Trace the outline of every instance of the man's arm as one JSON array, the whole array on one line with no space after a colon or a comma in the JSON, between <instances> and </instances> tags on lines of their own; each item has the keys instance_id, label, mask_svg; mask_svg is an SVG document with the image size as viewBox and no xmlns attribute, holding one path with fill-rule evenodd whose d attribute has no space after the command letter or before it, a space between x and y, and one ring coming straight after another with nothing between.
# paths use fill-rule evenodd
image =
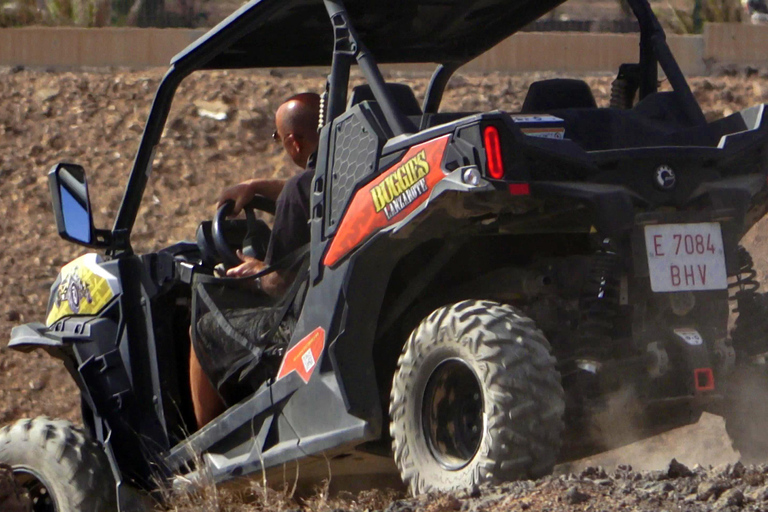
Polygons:
<instances>
[{"instance_id":1,"label":"man's arm","mask_svg":"<svg viewBox=\"0 0 768 512\"><path fill-rule=\"evenodd\" d=\"M309 242L311 238L308 224L309 214L309 192L313 171L307 171L299 175L295 176L288 181L276 205L275 218L266 259L271 264L279 262L293 251ZM282 269L261 277L261 287L264 292L274 297L282 296L289 288L296 276L293 271ZM254 274L267 266L264 262L251 258L244 257L242 253L238 251L238 256L245 262L227 271L227 276L242 277Z\"/></svg>"},{"instance_id":2,"label":"man's arm","mask_svg":"<svg viewBox=\"0 0 768 512\"><path fill-rule=\"evenodd\" d=\"M276 201L284 187L286 180L280 179L266 179L256 178L241 183L225 189L220 195L217 202L217 208L228 200L235 200L235 206L232 215L237 215L248 202L257 194L272 200Z\"/></svg>"}]
</instances>

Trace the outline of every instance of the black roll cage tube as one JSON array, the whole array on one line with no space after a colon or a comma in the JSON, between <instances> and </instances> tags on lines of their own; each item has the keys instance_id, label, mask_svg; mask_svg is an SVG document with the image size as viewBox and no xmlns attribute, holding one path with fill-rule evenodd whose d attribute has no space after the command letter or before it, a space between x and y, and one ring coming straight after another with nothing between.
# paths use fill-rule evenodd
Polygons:
<instances>
[{"instance_id":1,"label":"black roll cage tube","mask_svg":"<svg viewBox=\"0 0 768 512\"><path fill-rule=\"evenodd\" d=\"M130 237L150 174L152 161L169 113L175 91L182 80L195 71L201 69L217 55L247 34L253 18L266 15L263 10L257 13L247 12L231 21L229 30L217 32L211 39L219 39L201 56L195 54L195 59L187 58L189 54L174 62L163 78L154 99L117 216L112 229L111 243L106 254L115 257L132 254ZM334 30L334 48L331 72L328 78L329 97L325 122L329 123L345 110L350 70L353 59L357 62L383 112L390 129L395 136L412 133L417 129L397 106L385 85L385 81L374 59L357 35L342 0L323 0ZM696 124L706 124L706 120L667 44L665 34L647 0L627 0L640 25L640 99L658 90L657 63L661 66L674 91L678 96L689 119ZM466 62L446 62L438 65L430 81L423 104L423 113L436 113L448 82L455 71Z\"/></svg>"}]
</instances>

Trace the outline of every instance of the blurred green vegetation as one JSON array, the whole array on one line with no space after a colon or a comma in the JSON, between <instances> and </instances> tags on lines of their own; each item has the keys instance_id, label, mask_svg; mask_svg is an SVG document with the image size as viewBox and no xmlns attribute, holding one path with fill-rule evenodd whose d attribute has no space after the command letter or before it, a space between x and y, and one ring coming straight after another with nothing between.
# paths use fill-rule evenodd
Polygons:
<instances>
[{"instance_id":1,"label":"blurred green vegetation","mask_svg":"<svg viewBox=\"0 0 768 512\"><path fill-rule=\"evenodd\" d=\"M96 27L103 26L210 27L240 6L244 0L0 0L0 27L35 25L50 25ZM742 22L747 16L739 0L662 0L652 2L654 11L669 32L680 34L699 34L706 22ZM626 0L616 0L618 9L615 15L626 18L632 16ZM551 16L557 11L553 10Z\"/></svg>"},{"instance_id":2,"label":"blurred green vegetation","mask_svg":"<svg viewBox=\"0 0 768 512\"><path fill-rule=\"evenodd\" d=\"M747 18L746 13L740 0L688 0L686 5L681 7L679 2L675 5L668 1L665 9L654 7L654 11L667 31L678 34L697 34L702 32L704 23L741 23Z\"/></svg>"},{"instance_id":3,"label":"blurred green vegetation","mask_svg":"<svg viewBox=\"0 0 768 512\"><path fill-rule=\"evenodd\" d=\"M0 27L39 25L63 26L98 27L109 26L202 27L210 25L211 7L216 3L220 8L213 11L231 12L238 5L230 6L225 2L215 2L211 0L0 0Z\"/></svg>"}]
</instances>

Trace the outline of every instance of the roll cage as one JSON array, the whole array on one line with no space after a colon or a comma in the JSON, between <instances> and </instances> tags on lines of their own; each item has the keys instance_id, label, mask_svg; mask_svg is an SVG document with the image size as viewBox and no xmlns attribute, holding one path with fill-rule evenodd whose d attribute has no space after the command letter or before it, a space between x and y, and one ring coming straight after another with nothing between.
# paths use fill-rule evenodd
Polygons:
<instances>
[{"instance_id":1,"label":"roll cage","mask_svg":"<svg viewBox=\"0 0 768 512\"><path fill-rule=\"evenodd\" d=\"M562 2L558 0L449 0L438 4L430 0L401 1L397 2L354 0L252 0L174 58L156 93L114 225L101 245L112 256L132 254L130 237L149 177L156 148L164 128L176 89L185 77L198 70L330 65L322 123L326 126L345 111L351 65L358 64L382 112L388 132L396 136L418 131L418 127L403 114L385 85L378 63L437 62L423 101L424 115L437 113L447 83L457 69ZM682 109L693 124L706 124L704 116L667 44L665 34L647 0L628 0L640 26L639 63L626 65L636 81L640 100L658 90L658 66L664 71ZM329 18L331 31L322 21L325 16Z\"/></svg>"}]
</instances>

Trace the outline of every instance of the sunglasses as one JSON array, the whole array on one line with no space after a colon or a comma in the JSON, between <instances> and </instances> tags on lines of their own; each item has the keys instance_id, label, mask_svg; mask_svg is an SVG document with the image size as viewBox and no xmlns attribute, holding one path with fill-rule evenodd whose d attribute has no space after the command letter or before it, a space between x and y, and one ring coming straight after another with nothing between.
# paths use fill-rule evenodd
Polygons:
<instances>
[{"instance_id":1,"label":"sunglasses","mask_svg":"<svg viewBox=\"0 0 768 512\"><path fill-rule=\"evenodd\" d=\"M278 143L282 143L284 139L284 137L279 134L277 129L275 129L272 135L274 142ZM294 138L298 140L303 138L300 134L296 133L289 133L287 136L293 135Z\"/></svg>"}]
</instances>

